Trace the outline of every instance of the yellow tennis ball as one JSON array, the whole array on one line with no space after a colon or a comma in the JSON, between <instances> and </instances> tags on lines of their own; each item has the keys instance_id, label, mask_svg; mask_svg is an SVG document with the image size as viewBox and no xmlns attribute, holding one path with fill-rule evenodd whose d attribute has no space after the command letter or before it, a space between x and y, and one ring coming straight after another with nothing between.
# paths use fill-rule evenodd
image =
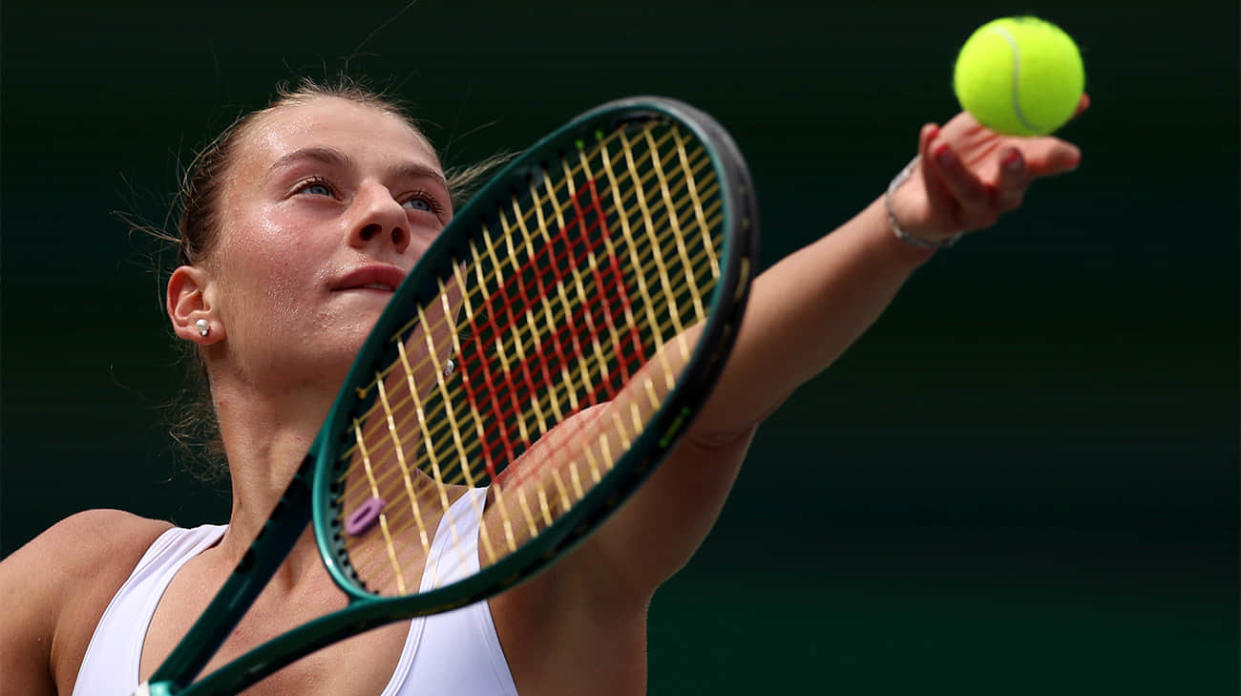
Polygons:
<instances>
[{"instance_id":1,"label":"yellow tennis ball","mask_svg":"<svg viewBox=\"0 0 1241 696\"><path fill-rule=\"evenodd\" d=\"M1055 25L1035 17L1024 16L996 19L977 29L963 45L954 68L954 89L961 106L987 127L997 132L1016 135L1043 135L1057 130L1073 115L1083 93L1085 76L1082 60L1076 44L1065 32Z\"/></svg>"}]
</instances>

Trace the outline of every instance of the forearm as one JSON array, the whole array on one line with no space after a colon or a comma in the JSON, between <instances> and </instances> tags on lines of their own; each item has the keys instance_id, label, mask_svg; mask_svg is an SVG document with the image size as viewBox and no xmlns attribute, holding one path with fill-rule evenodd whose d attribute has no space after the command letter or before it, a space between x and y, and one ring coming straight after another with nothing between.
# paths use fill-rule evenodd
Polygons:
<instances>
[{"instance_id":1,"label":"forearm","mask_svg":"<svg viewBox=\"0 0 1241 696\"><path fill-rule=\"evenodd\" d=\"M720 441L742 436L775 410L794 390L830 365L877 319L912 272L932 255L895 238L889 227L881 198L877 200L840 228L779 262L756 279L734 351L719 383L694 426L693 435L701 441Z\"/></svg>"}]
</instances>

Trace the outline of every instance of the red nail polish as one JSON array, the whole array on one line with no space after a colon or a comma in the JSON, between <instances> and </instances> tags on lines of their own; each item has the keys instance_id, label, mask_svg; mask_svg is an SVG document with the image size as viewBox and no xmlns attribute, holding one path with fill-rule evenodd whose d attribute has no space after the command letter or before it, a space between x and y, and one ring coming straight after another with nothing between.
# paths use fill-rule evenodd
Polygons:
<instances>
[{"instance_id":1,"label":"red nail polish","mask_svg":"<svg viewBox=\"0 0 1241 696\"><path fill-rule=\"evenodd\" d=\"M1014 150L1008 152L1003 158L1001 163L1003 167L1009 170L1015 171L1019 169L1021 159L1020 154Z\"/></svg>"},{"instance_id":2,"label":"red nail polish","mask_svg":"<svg viewBox=\"0 0 1241 696\"><path fill-rule=\"evenodd\" d=\"M936 159L941 165L948 166L955 162L955 156L948 144L944 143L935 148L934 155Z\"/></svg>"}]
</instances>

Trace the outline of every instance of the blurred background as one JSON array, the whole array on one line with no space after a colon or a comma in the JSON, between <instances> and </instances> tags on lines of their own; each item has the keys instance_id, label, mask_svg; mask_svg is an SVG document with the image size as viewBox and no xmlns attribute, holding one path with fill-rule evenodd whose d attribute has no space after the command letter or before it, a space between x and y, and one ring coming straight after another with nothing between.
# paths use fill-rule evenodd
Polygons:
<instances>
[{"instance_id":1,"label":"blurred background","mask_svg":"<svg viewBox=\"0 0 1241 696\"><path fill-rule=\"evenodd\" d=\"M692 563L655 597L650 620L650 693L776 693L1237 694L1238 685L1238 434L1239 86L1237 4L1191 0L1168 5L1105 2L994 3L602 0L586 3L423 0L402 15L392 3L267 2L263 3L74 2L10 0L2 8L2 446L0 464L0 546L6 555L67 514L87 508L119 508L188 526L227 517L227 487L201 484L186 473L168 439L166 405L184 382L166 323L149 240L129 233L117 212L162 224L183 163L241 111L263 105L277 81L352 68L412 102L451 165L526 145L579 111L616 96L652 92L682 98L714 114L732 132L751 163L762 207L764 266L834 228L876 197L912 154L919 125L955 114L950 72L957 48L975 27L996 16L1032 12L1063 25L1082 46L1094 106L1062 133L1085 151L1077 174L1036 185L1022 210L928 262L875 327L835 367L804 388L763 427L720 523Z\"/></svg>"}]
</instances>

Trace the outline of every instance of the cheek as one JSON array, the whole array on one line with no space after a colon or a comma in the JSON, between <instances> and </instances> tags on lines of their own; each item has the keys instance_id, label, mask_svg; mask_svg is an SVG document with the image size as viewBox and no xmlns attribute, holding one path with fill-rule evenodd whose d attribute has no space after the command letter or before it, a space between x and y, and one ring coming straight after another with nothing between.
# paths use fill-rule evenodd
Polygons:
<instances>
[{"instance_id":1,"label":"cheek","mask_svg":"<svg viewBox=\"0 0 1241 696\"><path fill-rule=\"evenodd\" d=\"M412 226L411 240L409 251L415 260L420 259L425 252L437 238L442 229L435 229L424 226Z\"/></svg>"},{"instance_id":2,"label":"cheek","mask_svg":"<svg viewBox=\"0 0 1241 696\"><path fill-rule=\"evenodd\" d=\"M228 271L224 289L234 305L232 313L252 316L260 322L279 321L281 317L305 315L307 303L323 288L327 276L326 259L330 258L332 246L312 235L294 232L288 226L264 217L259 217L234 226L226 236L228 243L220 250L227 252Z\"/></svg>"}]
</instances>

